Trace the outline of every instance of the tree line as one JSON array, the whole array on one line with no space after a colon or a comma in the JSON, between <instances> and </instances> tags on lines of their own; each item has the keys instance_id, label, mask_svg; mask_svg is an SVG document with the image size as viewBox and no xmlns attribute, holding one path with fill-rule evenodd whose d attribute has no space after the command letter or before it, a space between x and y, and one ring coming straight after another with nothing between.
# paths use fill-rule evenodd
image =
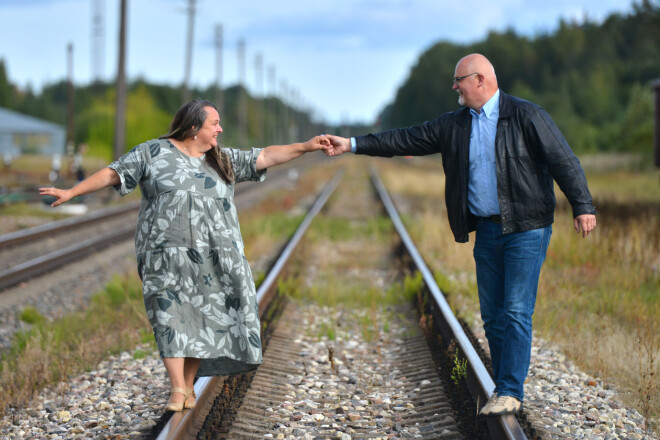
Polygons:
<instances>
[{"instance_id":1,"label":"tree line","mask_svg":"<svg viewBox=\"0 0 660 440\"><path fill-rule=\"evenodd\" d=\"M467 53L480 52L494 63L500 87L504 91L535 102L547 109L574 149L579 152L612 151L639 152L652 155L654 99L648 82L660 76L660 0L640 0L628 14L612 14L599 24L586 18L580 23L561 20L555 32L530 38L511 31L489 33L484 40L465 45L440 40L421 55L391 104L386 107L372 126L331 127L313 119L311 111L290 106L277 97L253 97L241 85L222 90L221 116L226 130L222 138L224 145L239 147L289 142L308 138L318 133L329 132L347 136L377 130L418 124L457 107L457 94L450 88L456 61ZM75 87L74 122L74 144L88 144L90 154L111 159L113 142L115 90L113 83L98 82L88 85ZM182 87L152 84L139 79L130 83L127 110L126 150L146 139L164 134L174 113L181 104ZM4 62L0 59L0 106L64 125L67 112L67 82L63 80L46 86L37 94L30 87L20 89L9 81ZM191 96L218 97L218 90L212 86L205 89L193 89Z\"/></svg>"},{"instance_id":2,"label":"tree line","mask_svg":"<svg viewBox=\"0 0 660 440\"><path fill-rule=\"evenodd\" d=\"M222 144L233 147L263 146L275 143L286 143L309 138L316 134L329 131L327 127L314 119L312 112L287 103L275 96L257 98L253 96L243 86L235 86L224 89L220 96L216 87L211 86L205 89L197 88L191 89L191 96L210 100L219 106L222 126L226 130L222 137ZM143 141L166 134L173 115L182 103L182 86L151 84L141 78L129 84L126 111L126 151ZM113 155L115 103L116 90L113 83L97 82L74 88L74 146L85 144L90 155L111 160ZM7 76L4 61L0 59L0 106L66 126L67 110L67 81L63 80L46 86L37 94L29 87L21 89L10 82Z\"/></svg>"},{"instance_id":3,"label":"tree line","mask_svg":"<svg viewBox=\"0 0 660 440\"><path fill-rule=\"evenodd\" d=\"M580 152L617 151L652 153L653 131L653 97L649 82L660 77L660 0L644 0L633 4L630 14L611 14L600 24L587 19L580 23L561 20L557 30L550 34L530 38L516 34L512 29L502 32L491 32L483 41L462 45L444 41L436 43L421 55L404 84L399 88L394 101L381 113L380 124L383 129L413 125L435 118L443 113L457 108L457 96L450 86L456 63L462 56L474 52L482 53L493 63L501 90L539 104L549 112L575 150Z\"/></svg>"}]
</instances>

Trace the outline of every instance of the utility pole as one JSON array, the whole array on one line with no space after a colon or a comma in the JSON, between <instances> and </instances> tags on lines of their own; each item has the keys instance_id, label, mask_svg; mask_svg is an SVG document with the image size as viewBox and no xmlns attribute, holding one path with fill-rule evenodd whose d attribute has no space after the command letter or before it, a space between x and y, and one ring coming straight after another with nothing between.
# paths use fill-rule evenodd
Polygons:
<instances>
[{"instance_id":1,"label":"utility pole","mask_svg":"<svg viewBox=\"0 0 660 440\"><path fill-rule=\"evenodd\" d=\"M73 155L74 144L73 125L73 97L74 93L73 88L73 43L69 43L66 47L67 59L66 103L66 146L67 154Z\"/></svg>"},{"instance_id":2,"label":"utility pole","mask_svg":"<svg viewBox=\"0 0 660 440\"><path fill-rule=\"evenodd\" d=\"M104 47L105 39L104 18L105 4L104 0L94 0L92 6L92 42L91 46L92 54L92 68L93 82L100 82L103 80L104 68Z\"/></svg>"},{"instance_id":3,"label":"utility pole","mask_svg":"<svg viewBox=\"0 0 660 440\"><path fill-rule=\"evenodd\" d=\"M246 47L245 39L242 38L238 40L237 48L239 84L238 91L238 117L240 130L239 135L239 147L242 147L247 142L248 136L248 131L247 116L248 112L247 99L247 90L245 84L245 72L246 68L245 63L245 45Z\"/></svg>"},{"instance_id":4,"label":"utility pole","mask_svg":"<svg viewBox=\"0 0 660 440\"><path fill-rule=\"evenodd\" d=\"M124 153L126 141L125 138L125 133L126 91L125 68L126 36L126 14L127 0L120 0L120 18L119 41L119 49L117 73L116 88L115 134L114 145L114 159L116 160Z\"/></svg>"},{"instance_id":5,"label":"utility pole","mask_svg":"<svg viewBox=\"0 0 660 440\"><path fill-rule=\"evenodd\" d=\"M264 107L265 95L263 85L263 56L259 51L255 56L255 88L254 95L256 100L255 103L255 116L259 133L258 132L257 139L259 140L259 144L263 144L265 140L265 112Z\"/></svg>"},{"instance_id":6,"label":"utility pole","mask_svg":"<svg viewBox=\"0 0 660 440\"><path fill-rule=\"evenodd\" d=\"M222 76L222 69L223 29L221 24L217 24L215 30L215 39L216 61L216 79L215 98L216 104L222 115L223 107L223 103Z\"/></svg>"},{"instance_id":7,"label":"utility pole","mask_svg":"<svg viewBox=\"0 0 660 440\"><path fill-rule=\"evenodd\" d=\"M282 107L282 125L281 123L283 137L282 138L282 143L287 145L289 137L289 110L287 101L289 92L288 86L286 80L280 80L281 95Z\"/></svg>"},{"instance_id":8,"label":"utility pole","mask_svg":"<svg viewBox=\"0 0 660 440\"><path fill-rule=\"evenodd\" d=\"M655 114L654 127L654 161L656 167L660 167L660 78L659 78L651 82L651 86L654 91Z\"/></svg>"},{"instance_id":9,"label":"utility pole","mask_svg":"<svg viewBox=\"0 0 660 440\"><path fill-rule=\"evenodd\" d=\"M188 13L188 23L187 32L186 49L184 65L185 70L184 75L182 98L183 103L190 101L190 94L189 85L191 73L192 60L193 40L194 21L195 11L195 0L189 0Z\"/></svg>"},{"instance_id":10,"label":"utility pole","mask_svg":"<svg viewBox=\"0 0 660 440\"><path fill-rule=\"evenodd\" d=\"M269 112L273 123L268 130L268 135L265 144L272 144L277 142L277 133L279 124L277 100L276 97L276 71L275 66L271 65L268 68L269 91L270 89L269 98Z\"/></svg>"},{"instance_id":11,"label":"utility pole","mask_svg":"<svg viewBox=\"0 0 660 440\"><path fill-rule=\"evenodd\" d=\"M73 155L75 151L74 130L74 97L73 74L73 44L69 43L67 46L67 117L67 155Z\"/></svg>"}]
</instances>

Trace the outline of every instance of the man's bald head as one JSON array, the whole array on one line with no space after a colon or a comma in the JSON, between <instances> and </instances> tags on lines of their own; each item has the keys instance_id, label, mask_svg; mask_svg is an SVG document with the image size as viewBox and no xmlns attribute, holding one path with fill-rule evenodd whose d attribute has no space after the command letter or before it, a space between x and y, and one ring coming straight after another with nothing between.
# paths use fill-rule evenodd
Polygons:
<instances>
[{"instance_id":1,"label":"man's bald head","mask_svg":"<svg viewBox=\"0 0 660 440\"><path fill-rule=\"evenodd\" d=\"M478 53L474 53L464 57L457 63L455 71L455 78L465 78L455 81L453 87L459 94L459 103L478 110L491 98L498 88L494 67L486 57Z\"/></svg>"}]
</instances>

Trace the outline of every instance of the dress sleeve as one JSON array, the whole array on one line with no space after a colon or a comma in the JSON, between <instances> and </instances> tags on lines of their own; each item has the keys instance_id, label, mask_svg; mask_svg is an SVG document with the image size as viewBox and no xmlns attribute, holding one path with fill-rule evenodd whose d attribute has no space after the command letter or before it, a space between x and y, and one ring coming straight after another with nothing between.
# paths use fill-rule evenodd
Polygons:
<instances>
[{"instance_id":1,"label":"dress sleeve","mask_svg":"<svg viewBox=\"0 0 660 440\"><path fill-rule=\"evenodd\" d=\"M231 148L224 148L223 151L229 155L234 171L236 183L243 181L262 181L265 179L266 169L257 171L256 166L256 161L258 156L262 150L261 148L252 148L249 150L242 150Z\"/></svg>"},{"instance_id":2,"label":"dress sleeve","mask_svg":"<svg viewBox=\"0 0 660 440\"><path fill-rule=\"evenodd\" d=\"M133 191L146 173L147 165L150 159L149 148L148 142L138 145L122 156L117 160L107 166L116 171L120 178L120 183L114 186L118 193L123 196Z\"/></svg>"}]
</instances>

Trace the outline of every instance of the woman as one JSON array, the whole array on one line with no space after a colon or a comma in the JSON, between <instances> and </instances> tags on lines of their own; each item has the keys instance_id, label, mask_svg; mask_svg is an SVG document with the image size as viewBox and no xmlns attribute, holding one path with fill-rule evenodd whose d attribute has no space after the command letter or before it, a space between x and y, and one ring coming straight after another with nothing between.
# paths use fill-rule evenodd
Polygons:
<instances>
[{"instance_id":1,"label":"woman","mask_svg":"<svg viewBox=\"0 0 660 440\"><path fill-rule=\"evenodd\" d=\"M290 161L307 152L327 148L330 142L321 136L302 143L272 146L248 151L218 147L217 136L223 132L216 107L208 101L196 100L182 106L175 115L168 135L138 145L119 159L70 189L40 188L40 194L56 197L53 207L79 196L112 185L123 196L140 185L142 200L135 239L138 271L143 283L144 302L160 353L171 382L171 394L165 410L178 411L195 406L193 383L195 376L227 375L253 370L261 363L260 325L253 278L245 256L233 196L235 183L247 180L263 180L267 168Z\"/></svg>"}]
</instances>

